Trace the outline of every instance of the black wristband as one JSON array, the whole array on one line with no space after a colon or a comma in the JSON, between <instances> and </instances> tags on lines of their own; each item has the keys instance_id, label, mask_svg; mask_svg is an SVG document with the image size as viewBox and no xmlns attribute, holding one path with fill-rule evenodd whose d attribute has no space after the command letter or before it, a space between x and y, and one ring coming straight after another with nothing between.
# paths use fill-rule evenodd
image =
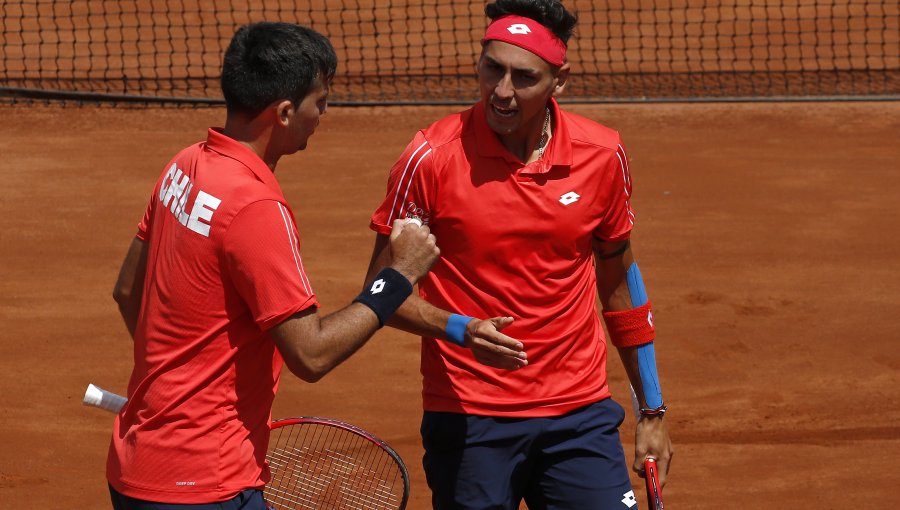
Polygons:
<instances>
[{"instance_id":1,"label":"black wristband","mask_svg":"<svg viewBox=\"0 0 900 510\"><path fill-rule=\"evenodd\" d=\"M376 314L380 326L384 325L390 317L402 304L412 292L413 288L408 279L391 267L386 267L379 272L370 286L355 298L353 302L358 302L368 307Z\"/></svg>"}]
</instances>

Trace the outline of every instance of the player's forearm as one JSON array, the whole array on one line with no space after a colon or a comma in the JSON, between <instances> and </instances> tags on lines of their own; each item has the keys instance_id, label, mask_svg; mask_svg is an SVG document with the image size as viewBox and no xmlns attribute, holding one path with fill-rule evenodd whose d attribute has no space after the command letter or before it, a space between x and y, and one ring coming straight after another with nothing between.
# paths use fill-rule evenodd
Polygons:
<instances>
[{"instance_id":1,"label":"player's forearm","mask_svg":"<svg viewBox=\"0 0 900 510\"><path fill-rule=\"evenodd\" d=\"M148 247L146 243L136 237L132 242L120 269L116 283L113 290L113 298L117 303L119 311L132 338L133 338L141 307L146 268Z\"/></svg>"},{"instance_id":2,"label":"player's forearm","mask_svg":"<svg viewBox=\"0 0 900 510\"><path fill-rule=\"evenodd\" d=\"M392 267L387 267L379 272L349 306L322 318L312 310L303 311L272 330L287 365L295 375L311 382L318 380L355 352L382 326L387 322L413 290L410 278Z\"/></svg>"},{"instance_id":3,"label":"player's forearm","mask_svg":"<svg viewBox=\"0 0 900 510\"><path fill-rule=\"evenodd\" d=\"M435 307L417 295L412 293L386 324L390 326L420 336L435 338L446 338L446 326L451 312Z\"/></svg>"},{"instance_id":4,"label":"player's forearm","mask_svg":"<svg viewBox=\"0 0 900 510\"><path fill-rule=\"evenodd\" d=\"M599 242L595 244L598 291L603 307L603 316L612 343L617 349L641 409L646 413L664 412L664 404L660 387L655 352L655 329L649 300L640 271L631 251L629 243L620 244Z\"/></svg>"},{"instance_id":5,"label":"player's forearm","mask_svg":"<svg viewBox=\"0 0 900 510\"><path fill-rule=\"evenodd\" d=\"M528 362L523 342L504 334L500 331L514 322L513 317L499 317L480 319L452 313L433 306L417 296L410 296L389 323L393 327L415 334L448 342L470 349L475 359L484 365L507 370L514 370L526 366Z\"/></svg>"},{"instance_id":6,"label":"player's forearm","mask_svg":"<svg viewBox=\"0 0 900 510\"><path fill-rule=\"evenodd\" d=\"M319 334L315 340L309 343L309 358L315 363L316 373L323 376L348 358L362 347L374 334L380 327L378 318L371 309L360 303L352 303L347 307L321 318Z\"/></svg>"},{"instance_id":7,"label":"player's forearm","mask_svg":"<svg viewBox=\"0 0 900 510\"><path fill-rule=\"evenodd\" d=\"M277 344L287 367L293 374L307 382L316 382L348 358L366 343L379 328L378 318L369 308L359 303L354 303L342 309L321 318L313 311L288 320L272 329L272 334Z\"/></svg>"},{"instance_id":8,"label":"player's forearm","mask_svg":"<svg viewBox=\"0 0 900 510\"><path fill-rule=\"evenodd\" d=\"M135 288L134 283L124 284L119 281L113 291L113 298L117 305L120 314L132 338L133 339L142 302L142 288Z\"/></svg>"},{"instance_id":9,"label":"player's forearm","mask_svg":"<svg viewBox=\"0 0 900 510\"><path fill-rule=\"evenodd\" d=\"M618 347L617 351L628 378L631 386L634 391L638 401L640 408L647 408L648 406L644 390L644 385L641 376L638 358L638 347L625 347L627 348Z\"/></svg>"},{"instance_id":10,"label":"player's forearm","mask_svg":"<svg viewBox=\"0 0 900 510\"><path fill-rule=\"evenodd\" d=\"M598 288L606 287L606 292L600 291L601 300L604 312L626 312L635 308L636 304L628 287L626 272L619 264L609 268L602 274L607 277L605 282L598 274ZM638 353L639 348L647 349L647 347L636 346L622 347L617 347L618 353L631 385L639 402L640 408L647 408L648 405L641 376L641 370ZM655 362L653 367L649 367L656 373Z\"/></svg>"},{"instance_id":11,"label":"player's forearm","mask_svg":"<svg viewBox=\"0 0 900 510\"><path fill-rule=\"evenodd\" d=\"M425 301L413 292L386 323L386 325L417 335L435 338L444 338L448 318L452 313L436 307ZM379 233L376 238L370 263L363 288L369 287L381 269L391 264L391 259L388 236Z\"/></svg>"},{"instance_id":12,"label":"player's forearm","mask_svg":"<svg viewBox=\"0 0 900 510\"><path fill-rule=\"evenodd\" d=\"M505 369L518 368L527 364L523 343L504 334L499 331L513 322L512 317L478 318L468 317L452 311L445 310L428 303L413 292L385 323L395 328L425 337L438 339L472 349L476 359L487 365ZM372 256L363 289L369 288L380 270L392 261L388 242L388 236L381 234L376 237Z\"/></svg>"},{"instance_id":13,"label":"player's forearm","mask_svg":"<svg viewBox=\"0 0 900 510\"><path fill-rule=\"evenodd\" d=\"M141 301L139 297L138 299L126 302L118 301L118 308L121 316L132 339L134 338L140 307Z\"/></svg>"}]
</instances>

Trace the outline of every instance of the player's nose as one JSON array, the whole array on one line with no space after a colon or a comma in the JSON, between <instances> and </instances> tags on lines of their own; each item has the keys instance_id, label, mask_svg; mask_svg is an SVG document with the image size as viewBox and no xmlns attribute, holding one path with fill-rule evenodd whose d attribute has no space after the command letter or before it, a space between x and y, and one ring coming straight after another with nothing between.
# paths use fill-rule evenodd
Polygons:
<instances>
[{"instance_id":1,"label":"player's nose","mask_svg":"<svg viewBox=\"0 0 900 510\"><path fill-rule=\"evenodd\" d=\"M498 99L507 100L512 98L514 94L514 89L512 85L511 77L507 74L502 77L495 86L494 90L494 94Z\"/></svg>"}]
</instances>

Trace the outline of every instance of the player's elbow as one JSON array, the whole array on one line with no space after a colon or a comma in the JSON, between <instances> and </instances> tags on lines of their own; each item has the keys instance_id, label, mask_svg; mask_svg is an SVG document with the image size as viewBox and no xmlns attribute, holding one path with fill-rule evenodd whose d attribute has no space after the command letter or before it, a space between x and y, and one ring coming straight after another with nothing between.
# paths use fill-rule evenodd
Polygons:
<instances>
[{"instance_id":1,"label":"player's elbow","mask_svg":"<svg viewBox=\"0 0 900 510\"><path fill-rule=\"evenodd\" d=\"M129 308L140 302L142 290L142 286L137 282L118 281L114 287L112 293L113 300L118 304L120 308Z\"/></svg>"},{"instance_id":2,"label":"player's elbow","mask_svg":"<svg viewBox=\"0 0 900 510\"><path fill-rule=\"evenodd\" d=\"M318 381L334 368L339 360L329 354L329 350L323 348L324 343L319 330L319 320L313 308L295 316L274 327L271 332L286 366L292 374L304 381L313 383Z\"/></svg>"},{"instance_id":3,"label":"player's elbow","mask_svg":"<svg viewBox=\"0 0 900 510\"><path fill-rule=\"evenodd\" d=\"M112 295L113 300L116 302L120 309L125 306L129 299L130 294L127 289L125 289L117 285L113 290Z\"/></svg>"},{"instance_id":4,"label":"player's elbow","mask_svg":"<svg viewBox=\"0 0 900 510\"><path fill-rule=\"evenodd\" d=\"M310 359L302 359L298 357L291 359L285 359L285 363L292 374L304 381L310 383L316 383L331 371L333 366L320 360Z\"/></svg>"},{"instance_id":5,"label":"player's elbow","mask_svg":"<svg viewBox=\"0 0 900 510\"><path fill-rule=\"evenodd\" d=\"M312 383L319 382L329 372L331 372L331 368L323 365L306 363L286 363L290 372L305 382Z\"/></svg>"},{"instance_id":6,"label":"player's elbow","mask_svg":"<svg viewBox=\"0 0 900 510\"><path fill-rule=\"evenodd\" d=\"M112 295L113 299L117 304L119 310L123 316L133 313L139 308L140 304L139 300L141 296L136 294L131 287L116 286L113 291Z\"/></svg>"}]
</instances>

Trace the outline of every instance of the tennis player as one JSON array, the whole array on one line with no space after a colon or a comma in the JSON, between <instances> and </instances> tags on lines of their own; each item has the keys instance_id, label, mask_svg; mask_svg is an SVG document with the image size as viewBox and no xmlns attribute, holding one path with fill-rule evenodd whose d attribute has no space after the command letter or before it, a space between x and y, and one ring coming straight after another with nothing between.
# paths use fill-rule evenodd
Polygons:
<instances>
[{"instance_id":1,"label":"tennis player","mask_svg":"<svg viewBox=\"0 0 900 510\"><path fill-rule=\"evenodd\" d=\"M351 305L322 318L317 313L318 301L303 265L296 221L273 173L280 158L305 148L327 107L327 97L337 60L329 40L306 27L282 23L258 23L238 29L225 54L221 81L227 109L224 129L210 128L206 140L182 150L164 167L122 266L113 294L134 341L134 367L128 387L128 403L117 417L108 456L107 473L113 508L118 510L179 508L265 510L262 488L270 476L265 465L271 409L283 363L298 377L313 383L360 348L412 291L412 285L427 272L439 253L428 228L395 221L390 242L392 261Z\"/></svg>"},{"instance_id":2,"label":"tennis player","mask_svg":"<svg viewBox=\"0 0 900 510\"><path fill-rule=\"evenodd\" d=\"M490 22L481 41L483 50L477 63L480 102L418 131L390 172L386 197L371 217L371 228L377 232L368 282L390 261L390 237L396 219L419 217L441 240L441 256L428 275L419 282L419 295L408 298L388 324L421 335L424 413L421 429L425 451L423 462L435 509L518 509L523 498L529 509L620 509L637 507L618 430L624 418L623 408L612 400L607 380L607 350L601 315L638 397L642 413L637 424L634 469L641 471L645 457L656 457L664 483L672 452L654 351L655 332L649 302L630 242L635 216L630 204L632 185L625 149L617 131L561 109L555 98L564 91L571 69L565 53L577 19L556 0L499 0L485 6ZM596 296L604 309L598 315Z\"/></svg>"}]
</instances>

